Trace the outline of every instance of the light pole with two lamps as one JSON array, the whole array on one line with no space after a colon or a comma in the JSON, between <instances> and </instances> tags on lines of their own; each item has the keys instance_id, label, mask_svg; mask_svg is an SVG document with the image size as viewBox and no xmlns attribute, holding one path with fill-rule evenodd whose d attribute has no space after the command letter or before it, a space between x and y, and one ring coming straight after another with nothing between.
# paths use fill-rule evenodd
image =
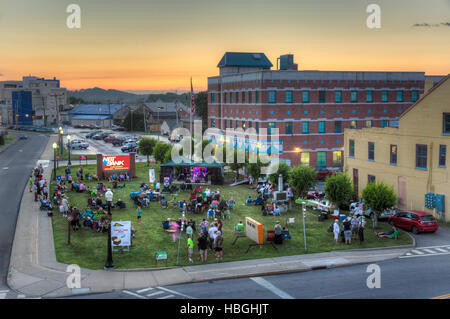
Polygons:
<instances>
[{"instance_id":1,"label":"light pole with two lamps","mask_svg":"<svg viewBox=\"0 0 450 319\"><path fill-rule=\"evenodd\" d=\"M58 146L56 142L55 141L52 146L54 150L54 171L53 182L56 182L57 178L56 180L56 155Z\"/></svg>"}]
</instances>

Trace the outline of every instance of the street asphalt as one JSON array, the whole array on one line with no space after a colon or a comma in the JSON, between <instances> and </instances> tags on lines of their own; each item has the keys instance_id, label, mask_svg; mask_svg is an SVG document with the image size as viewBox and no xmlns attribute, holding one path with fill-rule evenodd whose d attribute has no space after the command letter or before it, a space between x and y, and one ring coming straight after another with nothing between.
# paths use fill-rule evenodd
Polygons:
<instances>
[{"instance_id":1,"label":"street asphalt","mask_svg":"<svg viewBox=\"0 0 450 319\"><path fill-rule=\"evenodd\" d=\"M450 262L450 254L445 255L426 255L415 258L397 258L376 263L380 268L380 288L368 288L367 279L373 272L367 272L369 264L365 264L304 272L269 276L214 281L129 290L124 290L107 294L97 294L86 296L77 296L72 298L81 299L188 299L346 299L427 299L443 296L447 299L450 298L450 270L448 266Z\"/></svg>"},{"instance_id":2,"label":"street asphalt","mask_svg":"<svg viewBox=\"0 0 450 319\"><path fill-rule=\"evenodd\" d=\"M43 134L37 134L27 133L29 139L19 140L2 152L0 154L0 201L1 205L0 212L0 287L5 284L8 271L11 250L15 232L17 217L25 185L43 150L47 143L48 136Z\"/></svg>"}]
</instances>

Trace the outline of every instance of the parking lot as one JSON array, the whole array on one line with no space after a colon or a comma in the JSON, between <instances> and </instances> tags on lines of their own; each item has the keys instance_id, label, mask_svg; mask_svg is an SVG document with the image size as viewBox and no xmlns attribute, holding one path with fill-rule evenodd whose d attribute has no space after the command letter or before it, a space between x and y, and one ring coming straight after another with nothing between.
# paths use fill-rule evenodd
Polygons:
<instances>
[{"instance_id":1,"label":"parking lot","mask_svg":"<svg viewBox=\"0 0 450 319\"><path fill-rule=\"evenodd\" d=\"M97 140L90 138L86 138L86 135L93 131L88 129L65 128L65 133L69 134L72 140L78 139L86 141L90 146L86 149L72 149L70 154L91 155L99 154L108 155L116 155L122 153L120 146L115 146L114 147L112 143L108 143L102 140ZM115 136L130 136L138 138L142 135L140 134L134 134L130 132L119 132L106 129L102 130L102 132L109 133ZM169 143L169 141L167 137L148 135L151 137L164 142ZM64 142L67 146L67 134L64 138ZM138 155L138 159L139 157L145 158L145 156Z\"/></svg>"}]
</instances>

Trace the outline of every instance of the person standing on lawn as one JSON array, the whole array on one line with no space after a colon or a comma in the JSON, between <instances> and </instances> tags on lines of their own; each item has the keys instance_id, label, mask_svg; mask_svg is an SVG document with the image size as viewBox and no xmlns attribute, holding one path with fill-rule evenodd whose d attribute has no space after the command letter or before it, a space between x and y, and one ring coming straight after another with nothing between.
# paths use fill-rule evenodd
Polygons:
<instances>
[{"instance_id":1,"label":"person standing on lawn","mask_svg":"<svg viewBox=\"0 0 450 319\"><path fill-rule=\"evenodd\" d=\"M215 232L214 247L216 254L216 262L223 259L223 239L221 231L218 230Z\"/></svg>"},{"instance_id":2,"label":"person standing on lawn","mask_svg":"<svg viewBox=\"0 0 450 319\"><path fill-rule=\"evenodd\" d=\"M136 213L137 211L137 216L138 222L139 224L143 223L141 221L142 213L142 209L140 205L138 205L137 208Z\"/></svg>"},{"instance_id":3,"label":"person standing on lawn","mask_svg":"<svg viewBox=\"0 0 450 319\"><path fill-rule=\"evenodd\" d=\"M346 244L350 245L351 243L351 236L352 232L351 227L351 221L350 217L347 217L345 221L343 222L343 226L345 241Z\"/></svg>"},{"instance_id":4,"label":"person standing on lawn","mask_svg":"<svg viewBox=\"0 0 450 319\"><path fill-rule=\"evenodd\" d=\"M193 263L192 257L193 253L194 244L191 236L188 235L187 241L188 257L190 263Z\"/></svg>"},{"instance_id":5,"label":"person standing on lawn","mask_svg":"<svg viewBox=\"0 0 450 319\"><path fill-rule=\"evenodd\" d=\"M365 225L366 223L365 218L362 214L359 218L359 225L358 232L360 243L361 245L364 241L364 231Z\"/></svg>"},{"instance_id":6,"label":"person standing on lawn","mask_svg":"<svg viewBox=\"0 0 450 319\"><path fill-rule=\"evenodd\" d=\"M29 191L32 192L33 190L33 179L32 175L30 175L29 180L29 188L30 186Z\"/></svg>"},{"instance_id":7,"label":"person standing on lawn","mask_svg":"<svg viewBox=\"0 0 450 319\"><path fill-rule=\"evenodd\" d=\"M216 235L216 231L218 231L218 228L216 223L215 223L209 228L208 232L210 241L209 244L210 249L213 250L214 248L214 243Z\"/></svg>"},{"instance_id":8,"label":"person standing on lawn","mask_svg":"<svg viewBox=\"0 0 450 319\"><path fill-rule=\"evenodd\" d=\"M334 224L333 227L334 240L336 245L338 244L339 233L340 233L339 221L340 220L336 219Z\"/></svg>"},{"instance_id":9,"label":"person standing on lawn","mask_svg":"<svg viewBox=\"0 0 450 319\"><path fill-rule=\"evenodd\" d=\"M204 232L200 232L199 235L199 237L197 241L198 243L198 247L200 258L202 263L206 263L207 261L207 252L208 244L206 235Z\"/></svg>"}]
</instances>

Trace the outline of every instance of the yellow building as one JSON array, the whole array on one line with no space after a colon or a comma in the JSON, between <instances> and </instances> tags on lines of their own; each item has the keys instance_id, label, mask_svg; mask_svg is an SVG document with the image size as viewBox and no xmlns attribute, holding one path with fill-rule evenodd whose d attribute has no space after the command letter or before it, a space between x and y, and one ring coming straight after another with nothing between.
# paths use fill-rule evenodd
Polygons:
<instances>
[{"instance_id":1,"label":"yellow building","mask_svg":"<svg viewBox=\"0 0 450 319\"><path fill-rule=\"evenodd\" d=\"M432 213L436 213L436 217L445 216L445 221L450 221L450 190L449 169L450 163L447 157L447 151L450 146L450 74L427 91L419 100L400 116L398 127L372 128L357 130L345 128L344 137L345 142L344 147L344 170L352 177L355 189L360 197L363 189L369 181L380 181L393 186L398 198L398 208L402 209L426 211ZM425 197L426 193L440 194L444 195L444 214L425 207Z\"/></svg>"}]
</instances>

